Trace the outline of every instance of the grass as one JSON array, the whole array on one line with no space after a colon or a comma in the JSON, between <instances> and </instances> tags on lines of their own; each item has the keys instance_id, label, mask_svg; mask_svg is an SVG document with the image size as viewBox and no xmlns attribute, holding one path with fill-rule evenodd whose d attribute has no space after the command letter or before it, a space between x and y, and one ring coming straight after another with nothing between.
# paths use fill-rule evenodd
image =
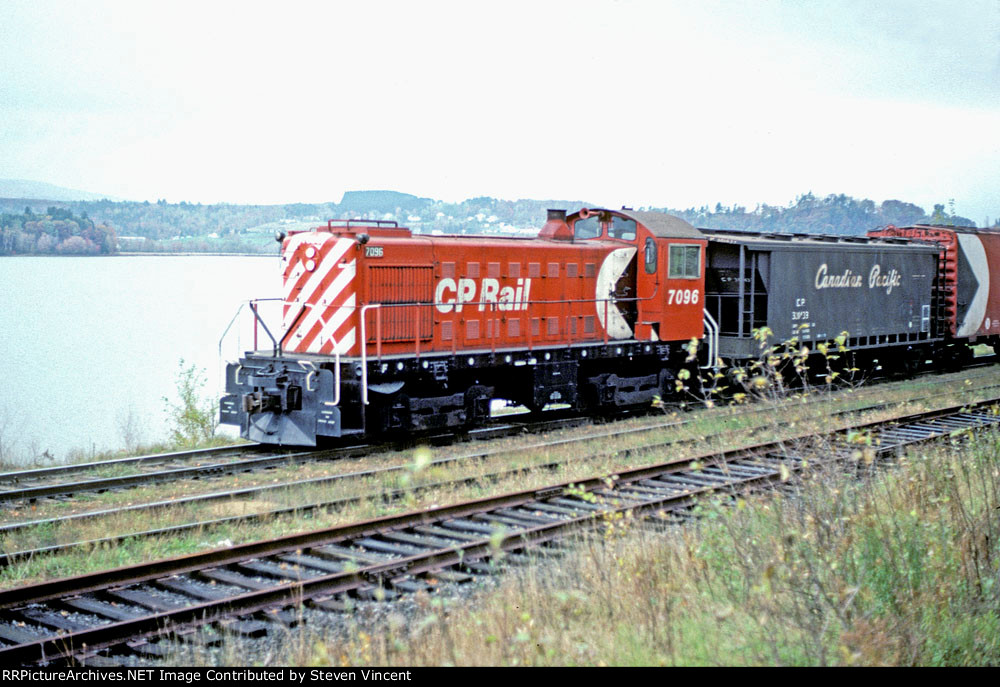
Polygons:
<instances>
[{"instance_id":1,"label":"grass","mask_svg":"<svg viewBox=\"0 0 1000 687\"><path fill-rule=\"evenodd\" d=\"M596 430L591 444L597 450L623 450L662 440L707 442L743 430L761 430L774 426L773 415L780 411L787 424L830 413L862 408L873 402L900 403L910 400L914 392L925 391L931 384L909 382L886 388L852 390L836 395L794 398L779 404L768 404L739 408L716 408L687 414L682 422L675 414L676 426L657 433L616 437L614 432L661 423L664 418L648 417L617 423L612 430ZM38 504L31 517L46 517L85 510L112 507L140 501L184 496L246 486L257 486L374 468L404 465L411 460L411 451L390 451L360 459L320 462L216 479L203 479L94 495L82 494L71 503ZM572 430L547 434L541 438L533 436L501 440L492 444L504 452L500 464L507 466L518 453L525 451L537 459L538 455L534 447L540 440L584 436L585 432ZM937 379L936 384L951 384L961 381L954 394L939 398L942 403L989 397L978 385L958 375ZM470 452L467 444L437 450L436 457L447 457ZM575 447L565 451L552 451L551 456L570 458L579 456L579 449ZM436 478L440 473L428 473ZM806 404L819 400L817 405ZM396 485L391 481L384 486Z\"/></svg>"},{"instance_id":2,"label":"grass","mask_svg":"<svg viewBox=\"0 0 1000 687\"><path fill-rule=\"evenodd\" d=\"M251 443L244 440L220 435L190 443L183 444L172 441L162 441L137 444L129 448L98 450L94 447L69 449L64 457L56 457L45 451L41 453L24 451L13 453L8 460L0 460L0 472L24 470L74 464L109 461L119 458L166 453L195 448L208 448L246 443ZM100 472L109 468L95 468L95 471L84 471L76 474L94 476L118 476L122 474L131 474L135 469L115 468L115 473Z\"/></svg>"},{"instance_id":3,"label":"grass","mask_svg":"<svg viewBox=\"0 0 1000 687\"><path fill-rule=\"evenodd\" d=\"M922 449L899 458L896 469L876 472L814 471L787 496L772 494L702 503L698 519L683 528L657 529L625 518L597 534L579 538L571 552L557 561L543 560L503 577L495 590L481 592L471 602L417 597L415 618L375 628L353 620L345 637L305 633L289 644L289 654L274 658L279 665L315 663L358 666L489 665L996 665L1000 655L1000 436L992 432L970 441Z\"/></svg>"},{"instance_id":4,"label":"grass","mask_svg":"<svg viewBox=\"0 0 1000 687\"><path fill-rule=\"evenodd\" d=\"M560 480L572 480L662 461L664 449L636 450L642 446L664 441L677 441L669 457L678 458L841 425L849 418L829 418L831 410L865 407L876 393L879 400L903 398L913 394L912 382L898 387L855 391L812 405L796 399L782 405L783 427L773 425L773 406L754 413L732 408L718 408L689 415L687 421L666 429L635 436L599 435L582 448L578 443L543 452L531 448L540 438L524 437L496 442L504 449L490 459L442 467L426 466L426 461L415 461L412 452L392 452L354 461L319 463L213 480L190 481L102 494L83 494L69 501L9 512L3 521L15 522L255 485L279 485L287 481L389 465L410 465L405 470L376 477L313 486L271 490L257 499L180 506L144 512L126 512L60 526L44 525L0 538L4 551L16 551L235 515L242 515L361 494L373 495L357 504L259 523L208 528L174 538L156 538L124 547L112 559L85 548L14 565L0 572L0 585L38 581L205 549L217 541L247 542L299 531L306 531L413 509L541 486ZM388 503L379 494L394 489L454 480L472 477L471 484L439 486ZM957 392L936 399L941 406L967 397L976 390L958 377ZM866 413L868 420L899 415L900 407ZM493 479L485 476L488 472L524 468L524 472ZM468 445L442 449L435 458L469 451ZM640 418L615 427L633 427L656 422L657 418ZM554 462L561 464L556 470L537 467ZM576 436L579 431L559 432L559 436Z\"/></svg>"}]
</instances>

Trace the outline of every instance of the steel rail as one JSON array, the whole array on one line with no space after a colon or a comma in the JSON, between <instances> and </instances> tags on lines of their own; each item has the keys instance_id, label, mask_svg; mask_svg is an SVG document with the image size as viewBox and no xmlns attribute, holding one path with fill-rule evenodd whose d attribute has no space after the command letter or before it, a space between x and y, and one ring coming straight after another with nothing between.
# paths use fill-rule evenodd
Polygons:
<instances>
[{"instance_id":1,"label":"steel rail","mask_svg":"<svg viewBox=\"0 0 1000 687\"><path fill-rule=\"evenodd\" d=\"M286 515L301 515L316 511L340 508L370 500L379 500L392 503L406 496L441 488L472 484L487 480L496 480L536 470L554 470L566 465L560 461L551 461L546 463L528 465L501 471L469 476L446 481L423 484L406 489L372 492L325 501L247 514L181 524L150 530L8 553L0 553L0 568L37 556L65 552L72 549L122 543L127 540L160 536L169 536L231 524L251 524ZM666 442L618 451L611 451L587 458L613 457L621 454L636 455L667 446L691 442L696 440L682 440L678 442ZM452 462L456 459L445 459L431 463ZM59 518L53 520L43 522L60 522ZM109 514L121 511L104 511ZM394 471L402 468L387 468ZM281 487L265 487L271 489ZM162 502L168 504L175 502Z\"/></svg>"},{"instance_id":2,"label":"steel rail","mask_svg":"<svg viewBox=\"0 0 1000 687\"><path fill-rule=\"evenodd\" d=\"M40 479L51 476L105 468L211 457L244 451L268 450L276 453L270 456L154 472L73 482L42 485L0 491L0 503L112 490L185 479L191 479L267 469L278 466L285 462L289 464L362 456L376 446L368 444L324 449L288 452L257 444L246 444L122 458L100 461L0 473L0 485ZM543 432L560 423L586 420L581 415L560 420L550 420L535 424L538 428L526 423L513 426L488 427L470 432L469 436L496 434L502 436L506 430ZM991 365L995 360L996 356L983 356L969 368ZM442 436L428 435L426 440L433 440ZM748 407L746 412L761 412ZM923 374L934 374L939 371L931 370ZM453 439L457 435L449 434L447 438Z\"/></svg>"},{"instance_id":3,"label":"steel rail","mask_svg":"<svg viewBox=\"0 0 1000 687\"><path fill-rule=\"evenodd\" d=\"M52 476L129 465L137 465L221 456L231 452L251 451L259 447L259 444L247 443L191 450L123 457L100 461L87 462L11 471L0 473L0 484L7 484L30 480L42 479Z\"/></svg>"},{"instance_id":4,"label":"steel rail","mask_svg":"<svg viewBox=\"0 0 1000 687\"><path fill-rule=\"evenodd\" d=\"M0 568L37 556L64 552L75 548L120 543L128 539L175 535L200 529L238 523L253 523L285 515L310 513L318 510L338 508L371 499L391 502L405 495L442 487L473 483L478 480L496 479L533 470L550 470L563 466L564 462L554 461L507 470L423 485L406 490L382 491L248 514L167 526L160 528L0 554ZM348 479L362 479L406 470L408 466L399 465L248 488L213 493L11 524L0 526L0 536L9 535L35 527L68 523L126 513L197 504L221 500L249 499L273 491L328 484ZM665 423L533 444L515 449L503 448L432 460L427 467L442 467L455 463L482 460L505 453L549 449L613 436L618 437L649 432L685 424L685 419ZM650 451L703 441L705 438L681 438L587 455L585 459L594 460L641 455ZM866 406L837 411L833 415L844 416L886 407L886 402L875 402ZM908 400L914 402L936 398L932 395ZM754 412L764 412L748 406Z\"/></svg>"},{"instance_id":5,"label":"steel rail","mask_svg":"<svg viewBox=\"0 0 1000 687\"><path fill-rule=\"evenodd\" d=\"M64 496L80 493L98 492L189 479L195 479L247 472L253 472L272 468L314 462L365 457L381 444L357 444L330 448L301 450L293 452L272 451L271 455L253 458L171 469L152 473L137 473L123 476L32 486L0 491L0 502L29 501L47 497ZM513 423L509 420L468 432L469 438L486 438L507 436L527 431L542 432L565 427L585 421L583 417L566 417L532 424ZM428 435L424 438L429 441L454 440L458 434ZM93 463L94 466L112 465L115 461ZM261 445L254 445L254 450L260 450Z\"/></svg>"},{"instance_id":6,"label":"steel rail","mask_svg":"<svg viewBox=\"0 0 1000 687\"><path fill-rule=\"evenodd\" d=\"M19 489L0 491L0 502L8 501L34 500L39 498L88 492L98 492L137 486L142 486L164 482L262 470L283 465L293 465L322 459L327 452L306 451L289 454L281 454L235 461L171 469L154 473L144 473L115 477L100 478L71 483L63 483L26 487ZM351 456L351 449L337 449L337 457Z\"/></svg>"}]
</instances>

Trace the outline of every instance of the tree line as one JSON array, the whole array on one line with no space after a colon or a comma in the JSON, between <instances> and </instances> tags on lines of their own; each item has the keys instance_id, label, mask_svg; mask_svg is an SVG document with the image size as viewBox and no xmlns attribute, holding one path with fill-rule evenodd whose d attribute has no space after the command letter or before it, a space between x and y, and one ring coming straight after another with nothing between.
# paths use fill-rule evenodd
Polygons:
<instances>
[{"instance_id":1,"label":"tree line","mask_svg":"<svg viewBox=\"0 0 1000 687\"><path fill-rule=\"evenodd\" d=\"M29 205L21 214L0 213L0 255L32 254L88 255L111 254L118 252L118 242L115 230L106 223L97 223L84 212L78 216L65 207L49 206L43 214L36 214Z\"/></svg>"},{"instance_id":2,"label":"tree line","mask_svg":"<svg viewBox=\"0 0 1000 687\"><path fill-rule=\"evenodd\" d=\"M0 199L0 255L35 253L106 254L121 251L271 253L277 249L272 237L279 231L323 224L328 219L363 218L395 221L420 233L471 234L504 234L543 226L547 208L574 209L599 205L585 201L478 198L452 203L391 191L355 191L345 193L340 203L251 205L150 202L80 201L65 202ZM953 201L934 205L931 213L912 203L892 199L879 203L842 194L818 197L810 192L799 196L787 206L759 205L751 209L740 205L678 209L669 207L649 208L680 216L698 227L767 232L789 232L862 235L869 230L890 224L902 226L920 223L975 226L974 220L955 214Z\"/></svg>"},{"instance_id":3,"label":"tree line","mask_svg":"<svg viewBox=\"0 0 1000 687\"><path fill-rule=\"evenodd\" d=\"M763 204L751 210L739 205L728 207L717 204L712 210L706 206L677 211L666 208L661 210L680 216L696 226L711 229L731 229L772 233L800 233L846 235L862 235L870 230L888 225L903 226L918 224L936 224L954 226L976 226L974 220L954 214L954 202L949 202L950 210L943 204L935 204L931 214L914 204L897 200L887 200L879 204L867 199L860 200L841 194L818 198L810 192L800 196L786 207Z\"/></svg>"}]
</instances>

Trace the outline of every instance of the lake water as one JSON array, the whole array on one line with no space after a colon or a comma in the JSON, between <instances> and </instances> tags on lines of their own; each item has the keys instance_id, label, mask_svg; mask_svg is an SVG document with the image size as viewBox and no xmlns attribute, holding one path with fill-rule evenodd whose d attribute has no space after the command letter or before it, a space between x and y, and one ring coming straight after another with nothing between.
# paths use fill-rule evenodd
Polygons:
<instances>
[{"instance_id":1,"label":"lake water","mask_svg":"<svg viewBox=\"0 0 1000 687\"><path fill-rule=\"evenodd\" d=\"M61 460L72 448L87 451L118 448L126 444L123 427L130 415L143 442L167 438L169 424L163 396L175 401L176 381L180 359L205 369L205 396L217 397L222 388L218 340L242 302L249 298L278 296L282 291L278 257L192 256L91 257L87 258L35 257L0 257L0 440L18 456L45 451ZM225 342L224 354L231 359L252 345L252 320L246 311Z\"/></svg>"}]
</instances>

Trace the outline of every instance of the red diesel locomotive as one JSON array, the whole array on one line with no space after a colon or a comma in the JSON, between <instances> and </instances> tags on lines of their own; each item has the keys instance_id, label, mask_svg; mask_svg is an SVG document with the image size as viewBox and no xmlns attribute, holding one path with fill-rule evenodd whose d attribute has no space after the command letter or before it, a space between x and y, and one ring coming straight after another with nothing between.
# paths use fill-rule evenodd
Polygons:
<instances>
[{"instance_id":1,"label":"red diesel locomotive","mask_svg":"<svg viewBox=\"0 0 1000 687\"><path fill-rule=\"evenodd\" d=\"M596 412L648 405L655 396L670 396L678 372L689 364L686 343L703 339L699 364L746 360L760 354L752 331L768 326L778 339L794 335L809 343L829 340L848 329L852 349L874 365L888 348L910 367L964 357L968 342L987 333L997 317L971 334L967 325L948 328L961 306L947 300L964 278L959 256L950 271L940 245L884 232L871 238L700 231L680 218L657 212L584 208L571 215L553 209L536 239L415 235L391 221L332 220L324 227L283 237L284 291L282 328L271 350L252 351L228 367L220 421L239 426L243 437L263 443L314 446L320 438L477 426L488 418L493 400L504 400L536 411L553 402Z\"/></svg>"}]
</instances>

